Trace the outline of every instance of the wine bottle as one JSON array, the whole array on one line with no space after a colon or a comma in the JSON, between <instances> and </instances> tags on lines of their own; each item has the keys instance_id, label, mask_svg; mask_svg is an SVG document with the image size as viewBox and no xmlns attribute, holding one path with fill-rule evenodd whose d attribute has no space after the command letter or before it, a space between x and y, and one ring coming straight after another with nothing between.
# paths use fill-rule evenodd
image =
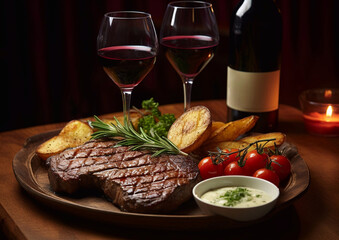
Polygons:
<instances>
[{"instance_id":1,"label":"wine bottle","mask_svg":"<svg viewBox=\"0 0 339 240\"><path fill-rule=\"evenodd\" d=\"M242 0L238 5L232 15L230 29L230 44L229 61L227 79L227 91L228 121L232 121L243 118L250 115L255 115L259 116L259 120L253 130L257 132L268 132L276 129L278 121L279 89L280 81L280 63L282 32L282 22L280 13L276 6L272 0Z\"/></svg>"}]
</instances>

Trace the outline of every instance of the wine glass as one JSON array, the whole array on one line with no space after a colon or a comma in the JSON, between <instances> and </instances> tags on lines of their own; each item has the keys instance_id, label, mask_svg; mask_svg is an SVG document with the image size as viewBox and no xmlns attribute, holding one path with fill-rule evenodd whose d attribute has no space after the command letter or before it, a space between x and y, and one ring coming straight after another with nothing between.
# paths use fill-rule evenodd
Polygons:
<instances>
[{"instance_id":1,"label":"wine glass","mask_svg":"<svg viewBox=\"0 0 339 240\"><path fill-rule=\"evenodd\" d=\"M183 83L184 97L184 109L185 111L190 108L192 86L195 78L204 68L214 56L215 49L219 42L219 37L218 28L212 4L206 2L194 1L179 1L169 3L166 10L161 28L160 39L160 43L165 47L165 54L170 63L181 77Z\"/></svg>"},{"instance_id":2,"label":"wine glass","mask_svg":"<svg viewBox=\"0 0 339 240\"><path fill-rule=\"evenodd\" d=\"M111 12L104 15L97 38L97 54L105 72L121 90L123 105L123 112L129 123L130 117L130 104L132 91L144 78L151 70L155 64L158 47L158 40L152 19L150 14L142 12L130 11L120 11L116 12Z\"/></svg>"}]
</instances>

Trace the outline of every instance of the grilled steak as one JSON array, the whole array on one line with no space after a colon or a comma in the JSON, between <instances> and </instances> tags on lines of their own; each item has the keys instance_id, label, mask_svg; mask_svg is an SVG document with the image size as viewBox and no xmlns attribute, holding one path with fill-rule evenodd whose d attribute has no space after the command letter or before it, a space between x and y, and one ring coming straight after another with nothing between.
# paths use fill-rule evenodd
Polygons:
<instances>
[{"instance_id":1,"label":"grilled steak","mask_svg":"<svg viewBox=\"0 0 339 240\"><path fill-rule=\"evenodd\" d=\"M200 179L199 171L197 165L192 158L179 155L163 155L156 157L151 157L151 154L145 151L129 151L127 147L114 147L116 142L112 141L90 141L76 148L68 149L57 155L50 157L47 162L49 166L48 174L52 189L56 192L61 192L70 194L82 191L87 191L93 189L99 189L117 205L121 210L126 211L148 213L169 212L175 209L184 202L191 198L192 194L191 191L194 186Z\"/></svg>"}]
</instances>

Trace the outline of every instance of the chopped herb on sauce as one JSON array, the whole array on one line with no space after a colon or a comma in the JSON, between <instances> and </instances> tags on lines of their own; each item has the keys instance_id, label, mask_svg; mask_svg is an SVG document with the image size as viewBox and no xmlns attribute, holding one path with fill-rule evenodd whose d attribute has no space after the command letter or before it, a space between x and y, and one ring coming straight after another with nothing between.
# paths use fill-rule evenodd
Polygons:
<instances>
[{"instance_id":1,"label":"chopped herb on sauce","mask_svg":"<svg viewBox=\"0 0 339 240\"><path fill-rule=\"evenodd\" d=\"M247 201L250 201L254 198L251 198L251 194L249 193L248 189L240 187L238 187L234 190L229 190L225 192L225 194L220 196L220 198L222 198L226 200L226 201L224 204L224 206L233 206L238 202L240 202L243 198L248 197Z\"/></svg>"},{"instance_id":2,"label":"chopped herb on sauce","mask_svg":"<svg viewBox=\"0 0 339 240\"><path fill-rule=\"evenodd\" d=\"M245 187L226 187L218 189L212 190L208 192L201 196L201 199L210 203L215 204L220 206L233 207L251 207L260 205L264 204L272 199L270 195L261 190Z\"/></svg>"}]
</instances>

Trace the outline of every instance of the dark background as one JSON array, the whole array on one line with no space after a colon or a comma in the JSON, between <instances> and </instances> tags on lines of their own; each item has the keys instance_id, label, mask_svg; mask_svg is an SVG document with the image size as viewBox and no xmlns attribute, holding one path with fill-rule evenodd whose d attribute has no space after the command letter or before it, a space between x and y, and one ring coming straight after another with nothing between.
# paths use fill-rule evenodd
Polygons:
<instances>
[{"instance_id":1,"label":"dark background","mask_svg":"<svg viewBox=\"0 0 339 240\"><path fill-rule=\"evenodd\" d=\"M63 0L54 1L34 0L25 1L15 0L3 0L0 4L0 18L1 32L0 36L1 93L2 113L0 131L4 131L48 123L68 121L73 119L114 112L122 110L121 95L119 89L106 75L99 64L96 55L96 37L103 14L110 11L125 10L135 10L148 12L152 15L158 34L168 0L77 0L73 1ZM331 0L281 0L276 2L281 11L283 22L283 48L281 78L280 103L287 104L298 107L298 95L303 90L310 88L318 88L339 87L339 19L338 15L339 1ZM238 0L211 0L217 17L221 40L214 58L196 79L193 88L192 100L225 99L226 95L229 20L231 13ZM178 76L165 58L161 48L155 67L139 86L133 91L132 104L139 107L142 100L152 97L161 104L183 102L182 84Z\"/></svg>"}]
</instances>

